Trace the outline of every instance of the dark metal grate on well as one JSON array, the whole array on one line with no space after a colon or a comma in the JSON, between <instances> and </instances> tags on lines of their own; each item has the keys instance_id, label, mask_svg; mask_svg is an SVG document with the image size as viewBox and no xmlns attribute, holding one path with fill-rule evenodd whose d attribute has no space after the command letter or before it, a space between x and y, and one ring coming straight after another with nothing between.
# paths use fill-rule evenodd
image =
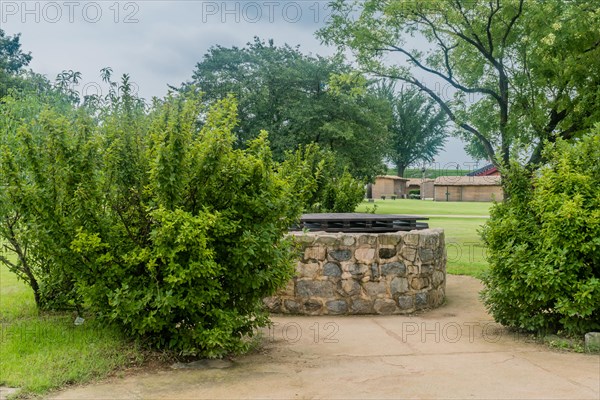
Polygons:
<instances>
[{"instance_id":1,"label":"dark metal grate on well","mask_svg":"<svg viewBox=\"0 0 600 400\"><path fill-rule=\"evenodd\" d=\"M429 220L428 218L419 216L407 215L385 214L351 213L319 213L315 214L303 214L300 220L300 223L291 229L295 231L306 229L310 231L341 232L388 232L418 230L428 228L428 223L419 221Z\"/></svg>"}]
</instances>

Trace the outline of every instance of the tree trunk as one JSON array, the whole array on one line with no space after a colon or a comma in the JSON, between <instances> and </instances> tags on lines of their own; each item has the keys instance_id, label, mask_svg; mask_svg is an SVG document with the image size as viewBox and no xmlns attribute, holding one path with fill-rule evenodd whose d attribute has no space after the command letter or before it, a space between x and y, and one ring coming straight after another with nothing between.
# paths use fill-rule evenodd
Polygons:
<instances>
[{"instance_id":1,"label":"tree trunk","mask_svg":"<svg viewBox=\"0 0 600 400\"><path fill-rule=\"evenodd\" d=\"M406 169L406 165L401 164L397 164L397 175L400 177L404 177L405 169Z\"/></svg>"},{"instance_id":2,"label":"tree trunk","mask_svg":"<svg viewBox=\"0 0 600 400\"><path fill-rule=\"evenodd\" d=\"M17 256L21 265L11 263L3 257L3 262L15 273L25 279L33 291L34 293L34 298L36 305L39 311L41 304L41 297L38 283L29 264L26 253L27 250L22 247L17 238L12 224L9 224L8 228L9 232L9 236L6 238L12 247L12 250Z\"/></svg>"},{"instance_id":3,"label":"tree trunk","mask_svg":"<svg viewBox=\"0 0 600 400\"><path fill-rule=\"evenodd\" d=\"M368 183L367 185L366 196L367 194L367 199L372 199L372 183Z\"/></svg>"}]
</instances>

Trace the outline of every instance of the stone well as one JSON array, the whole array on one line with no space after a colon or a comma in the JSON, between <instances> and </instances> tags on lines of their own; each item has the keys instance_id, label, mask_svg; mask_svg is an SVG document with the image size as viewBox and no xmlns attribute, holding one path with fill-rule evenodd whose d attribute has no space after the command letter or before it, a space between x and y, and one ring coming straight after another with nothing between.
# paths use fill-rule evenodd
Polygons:
<instances>
[{"instance_id":1,"label":"stone well","mask_svg":"<svg viewBox=\"0 0 600 400\"><path fill-rule=\"evenodd\" d=\"M444 302L446 279L446 255L443 229L426 229L407 232L379 233L352 233L298 232L292 233L300 248L300 257L296 267L296 275L285 288L272 297L267 298L263 301L271 312L280 313L315 315L338 314L402 314L439 306Z\"/></svg>"}]
</instances>

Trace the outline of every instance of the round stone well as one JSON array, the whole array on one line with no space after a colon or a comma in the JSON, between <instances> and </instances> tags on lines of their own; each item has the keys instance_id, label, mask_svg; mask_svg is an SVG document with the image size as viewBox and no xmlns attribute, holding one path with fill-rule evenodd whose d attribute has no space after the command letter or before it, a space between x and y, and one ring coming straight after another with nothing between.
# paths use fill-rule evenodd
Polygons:
<instances>
[{"instance_id":1,"label":"round stone well","mask_svg":"<svg viewBox=\"0 0 600 400\"><path fill-rule=\"evenodd\" d=\"M315 315L348 314L402 314L439 306L444 302L446 278L446 255L443 229L428 229L427 224L419 223L415 226L417 218L402 220L390 218L385 222L373 222L369 229L360 221L357 226L347 222L340 224L340 217L333 222L316 223L303 217L300 228L305 230L290 232L301 251L296 266L296 276L274 296L264 299L264 303L271 312L278 313ZM306 223L312 225L311 229L322 229L307 231ZM337 214L337 216L355 216L358 214ZM361 232L373 228L376 232ZM361 214L373 217L374 214Z\"/></svg>"}]
</instances>

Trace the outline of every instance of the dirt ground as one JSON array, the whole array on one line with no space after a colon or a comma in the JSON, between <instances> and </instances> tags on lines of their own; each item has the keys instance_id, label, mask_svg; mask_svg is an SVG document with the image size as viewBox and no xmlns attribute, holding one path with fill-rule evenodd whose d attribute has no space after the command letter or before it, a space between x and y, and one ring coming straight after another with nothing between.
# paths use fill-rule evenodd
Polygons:
<instances>
[{"instance_id":1,"label":"dirt ground","mask_svg":"<svg viewBox=\"0 0 600 400\"><path fill-rule=\"evenodd\" d=\"M448 276L447 303L441 308L412 316L370 316L274 317L275 327L264 331L264 347L258 352L230 361L202 361L187 365L179 364L172 369L141 373L86 386L72 388L53 394L52 399L234 399L243 398L304 399L308 398L349 399L417 398L422 399L600 399L600 356L555 351L500 328L486 312L478 298L481 283L472 277Z\"/></svg>"}]
</instances>

